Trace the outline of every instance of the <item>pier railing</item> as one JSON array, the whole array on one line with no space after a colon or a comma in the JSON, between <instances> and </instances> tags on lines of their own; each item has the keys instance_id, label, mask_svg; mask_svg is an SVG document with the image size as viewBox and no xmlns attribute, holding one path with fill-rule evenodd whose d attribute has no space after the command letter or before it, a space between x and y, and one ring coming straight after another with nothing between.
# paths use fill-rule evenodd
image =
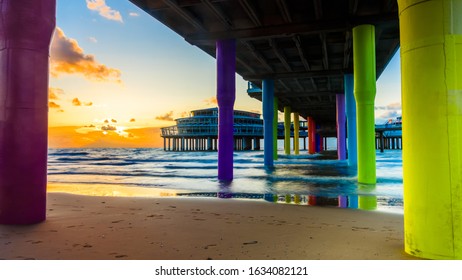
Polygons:
<instances>
[{"instance_id":1,"label":"pier railing","mask_svg":"<svg viewBox=\"0 0 462 280\"><path fill-rule=\"evenodd\" d=\"M161 137L196 137L205 136L203 137L212 136L218 136L218 127L215 125L206 125L202 124L200 125L194 124L196 125L189 125L175 126L165 127L161 129ZM246 136L263 137L263 127L258 125L234 125L234 136Z\"/></svg>"}]
</instances>

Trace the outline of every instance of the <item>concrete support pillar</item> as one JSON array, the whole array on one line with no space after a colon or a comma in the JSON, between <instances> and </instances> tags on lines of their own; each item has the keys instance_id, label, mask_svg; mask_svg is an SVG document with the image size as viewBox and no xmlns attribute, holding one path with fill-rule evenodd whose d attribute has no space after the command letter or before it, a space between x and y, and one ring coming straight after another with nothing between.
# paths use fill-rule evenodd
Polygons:
<instances>
[{"instance_id":1,"label":"concrete support pillar","mask_svg":"<svg viewBox=\"0 0 462 280\"><path fill-rule=\"evenodd\" d=\"M361 25L353 28L353 47L354 69L354 91L357 107L357 122L358 168L358 179L359 183L368 184L376 184L376 164L375 147L374 143L375 139L375 126L374 105L376 90L376 69L375 46L375 29L373 25Z\"/></svg>"},{"instance_id":2,"label":"concrete support pillar","mask_svg":"<svg viewBox=\"0 0 462 280\"><path fill-rule=\"evenodd\" d=\"M0 4L0 175L0 224L31 224L44 221L46 217L47 152L48 108L48 71L49 49L51 38L55 25L55 0L2 0Z\"/></svg>"},{"instance_id":3,"label":"concrete support pillar","mask_svg":"<svg viewBox=\"0 0 462 280\"><path fill-rule=\"evenodd\" d=\"M274 160L278 160L278 111L279 113L278 104L278 99L276 96L274 99L274 107L273 126L273 158Z\"/></svg>"},{"instance_id":4,"label":"concrete support pillar","mask_svg":"<svg viewBox=\"0 0 462 280\"><path fill-rule=\"evenodd\" d=\"M309 117L308 120L308 133L309 137L308 142L309 140L308 146L309 154L315 154L316 152L316 125L314 119L311 117Z\"/></svg>"},{"instance_id":5,"label":"concrete support pillar","mask_svg":"<svg viewBox=\"0 0 462 280\"><path fill-rule=\"evenodd\" d=\"M347 132L348 142L347 146L348 156L348 162L349 166L357 166L357 145L356 114L356 103L354 95L354 88L353 84L354 78L352 74L346 74L344 77L345 101L345 106L347 122Z\"/></svg>"},{"instance_id":6,"label":"concrete support pillar","mask_svg":"<svg viewBox=\"0 0 462 280\"><path fill-rule=\"evenodd\" d=\"M248 137L247 137L245 138L244 139L244 149L247 150L252 150L252 138Z\"/></svg>"},{"instance_id":7,"label":"concrete support pillar","mask_svg":"<svg viewBox=\"0 0 462 280\"><path fill-rule=\"evenodd\" d=\"M419 257L435 259L462 259L462 137L462 0L432 1L407 1L399 0L401 54L403 129L404 216L405 234L405 252Z\"/></svg>"},{"instance_id":8,"label":"concrete support pillar","mask_svg":"<svg viewBox=\"0 0 462 280\"><path fill-rule=\"evenodd\" d=\"M218 40L216 44L217 76L217 99L219 111L218 138L218 180L231 181L233 178L233 125L235 94L235 78L236 56L236 44L235 40Z\"/></svg>"},{"instance_id":9,"label":"concrete support pillar","mask_svg":"<svg viewBox=\"0 0 462 280\"><path fill-rule=\"evenodd\" d=\"M270 167L274 165L273 134L274 108L274 80L264 79L262 85L263 110L264 128L264 166Z\"/></svg>"},{"instance_id":10,"label":"concrete support pillar","mask_svg":"<svg viewBox=\"0 0 462 280\"><path fill-rule=\"evenodd\" d=\"M316 135L316 145L315 143L316 147L316 152L321 152L322 150L323 144L321 143L323 143L321 135L318 132Z\"/></svg>"},{"instance_id":11,"label":"concrete support pillar","mask_svg":"<svg viewBox=\"0 0 462 280\"><path fill-rule=\"evenodd\" d=\"M337 132L337 155L339 160L345 160L346 158L346 134L345 127L346 129L345 110L345 98L343 94L337 94L336 97L336 110Z\"/></svg>"},{"instance_id":12,"label":"concrete support pillar","mask_svg":"<svg viewBox=\"0 0 462 280\"><path fill-rule=\"evenodd\" d=\"M207 150L210 151L212 150L212 139L213 138L209 137L207 139Z\"/></svg>"},{"instance_id":13,"label":"concrete support pillar","mask_svg":"<svg viewBox=\"0 0 462 280\"><path fill-rule=\"evenodd\" d=\"M284 109L284 151L286 155L290 155L291 129L291 109L289 106L285 106Z\"/></svg>"},{"instance_id":14,"label":"concrete support pillar","mask_svg":"<svg viewBox=\"0 0 462 280\"><path fill-rule=\"evenodd\" d=\"M294 126L294 136L293 140L294 144L294 154L297 155L299 154L299 128L300 122L299 113L294 113L294 122L293 120Z\"/></svg>"},{"instance_id":15,"label":"concrete support pillar","mask_svg":"<svg viewBox=\"0 0 462 280\"><path fill-rule=\"evenodd\" d=\"M383 132L380 132L380 138L379 136L380 142L380 152L383 153L384 151L385 142L384 141Z\"/></svg>"},{"instance_id":16,"label":"concrete support pillar","mask_svg":"<svg viewBox=\"0 0 462 280\"><path fill-rule=\"evenodd\" d=\"M253 150L260 150L260 146L259 143L260 145L259 141L260 141L258 137L255 137L253 140Z\"/></svg>"}]
</instances>

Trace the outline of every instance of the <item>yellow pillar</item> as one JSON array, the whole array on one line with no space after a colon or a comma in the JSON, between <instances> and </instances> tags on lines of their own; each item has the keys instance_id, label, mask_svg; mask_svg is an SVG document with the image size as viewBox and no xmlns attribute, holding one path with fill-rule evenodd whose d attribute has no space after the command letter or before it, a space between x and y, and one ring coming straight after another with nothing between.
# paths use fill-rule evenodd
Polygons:
<instances>
[{"instance_id":1,"label":"yellow pillar","mask_svg":"<svg viewBox=\"0 0 462 280\"><path fill-rule=\"evenodd\" d=\"M284 134L285 138L284 143L284 150L286 155L290 155L290 146L291 118L291 110L290 106L285 106L284 109Z\"/></svg>"},{"instance_id":2,"label":"yellow pillar","mask_svg":"<svg viewBox=\"0 0 462 280\"><path fill-rule=\"evenodd\" d=\"M462 259L462 105L462 0L433 0L429 1L409 0L399 0L402 80L404 205L405 233L405 252L419 257L435 259Z\"/></svg>"},{"instance_id":3,"label":"yellow pillar","mask_svg":"<svg viewBox=\"0 0 462 280\"><path fill-rule=\"evenodd\" d=\"M297 155L299 154L299 117L299 113L294 113L294 122L293 120L294 126L294 139L293 137L294 145L294 154Z\"/></svg>"}]
</instances>

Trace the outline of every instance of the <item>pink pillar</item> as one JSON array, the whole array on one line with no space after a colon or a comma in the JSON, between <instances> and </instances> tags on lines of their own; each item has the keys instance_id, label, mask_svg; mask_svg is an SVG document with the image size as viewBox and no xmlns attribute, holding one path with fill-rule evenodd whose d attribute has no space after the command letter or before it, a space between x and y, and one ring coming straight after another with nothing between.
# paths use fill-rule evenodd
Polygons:
<instances>
[{"instance_id":1,"label":"pink pillar","mask_svg":"<svg viewBox=\"0 0 462 280\"><path fill-rule=\"evenodd\" d=\"M30 224L45 221L46 211L47 155L48 105L48 71L49 47L55 24L55 18L56 0L0 0L0 7L0 224Z\"/></svg>"}]
</instances>

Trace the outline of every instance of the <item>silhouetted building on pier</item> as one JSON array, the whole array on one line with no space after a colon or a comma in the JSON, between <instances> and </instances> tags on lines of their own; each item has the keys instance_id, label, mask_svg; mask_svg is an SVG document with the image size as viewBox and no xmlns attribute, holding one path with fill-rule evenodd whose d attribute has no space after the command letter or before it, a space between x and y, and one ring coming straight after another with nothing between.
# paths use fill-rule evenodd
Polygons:
<instances>
[{"instance_id":1,"label":"silhouetted building on pier","mask_svg":"<svg viewBox=\"0 0 462 280\"><path fill-rule=\"evenodd\" d=\"M218 144L218 108L210 108L191 111L190 117L176 119L177 125L161 128L161 136L164 140L164 150L171 151L210 151L217 150ZM234 110L234 150L260 150L260 141L263 137L263 121L258 113Z\"/></svg>"}]
</instances>

